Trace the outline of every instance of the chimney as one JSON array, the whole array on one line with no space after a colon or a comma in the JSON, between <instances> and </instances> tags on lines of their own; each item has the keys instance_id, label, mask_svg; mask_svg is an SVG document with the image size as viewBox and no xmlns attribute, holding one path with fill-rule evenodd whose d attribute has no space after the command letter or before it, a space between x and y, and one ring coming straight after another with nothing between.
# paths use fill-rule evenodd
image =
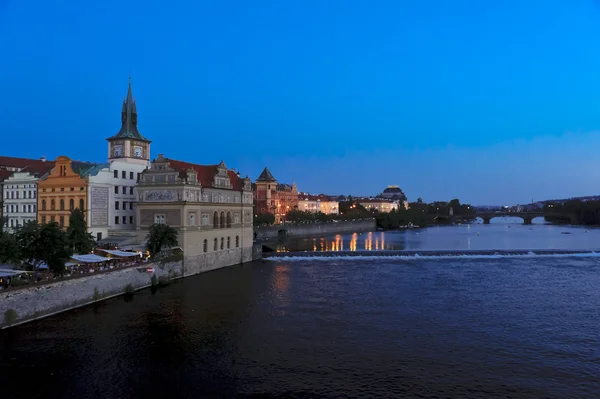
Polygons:
<instances>
[{"instance_id":1,"label":"chimney","mask_svg":"<svg viewBox=\"0 0 600 399\"><path fill-rule=\"evenodd\" d=\"M39 159L43 162L46 162L46 157L44 156Z\"/></svg>"}]
</instances>

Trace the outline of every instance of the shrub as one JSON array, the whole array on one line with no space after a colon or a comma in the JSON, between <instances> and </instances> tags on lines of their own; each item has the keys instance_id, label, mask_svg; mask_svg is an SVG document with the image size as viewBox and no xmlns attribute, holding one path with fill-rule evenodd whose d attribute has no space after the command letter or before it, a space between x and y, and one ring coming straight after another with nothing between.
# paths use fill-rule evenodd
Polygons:
<instances>
[{"instance_id":1,"label":"shrub","mask_svg":"<svg viewBox=\"0 0 600 399\"><path fill-rule=\"evenodd\" d=\"M4 323L9 326L11 325L17 320L18 316L17 312L13 309L8 309L4 314Z\"/></svg>"}]
</instances>

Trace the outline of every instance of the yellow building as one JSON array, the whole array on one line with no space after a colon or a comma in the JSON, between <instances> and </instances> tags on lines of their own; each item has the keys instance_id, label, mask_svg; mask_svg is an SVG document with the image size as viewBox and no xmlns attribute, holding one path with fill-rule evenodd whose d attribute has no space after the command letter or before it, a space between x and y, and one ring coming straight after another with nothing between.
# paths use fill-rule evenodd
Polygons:
<instances>
[{"instance_id":1,"label":"yellow building","mask_svg":"<svg viewBox=\"0 0 600 399\"><path fill-rule=\"evenodd\" d=\"M37 217L38 223L47 223L53 221L57 222L61 227L68 227L70 211L77 208L81 209L85 211L87 208L87 201L88 181L86 177L90 170L94 168L95 164L73 161L65 156L60 156L55 160L54 167L46 178L38 182L38 196L37 203L38 215Z\"/></svg>"},{"instance_id":2,"label":"yellow building","mask_svg":"<svg viewBox=\"0 0 600 399\"><path fill-rule=\"evenodd\" d=\"M323 195L318 195L318 196L302 193L298 194L298 210L307 212L329 214L339 214L339 202L332 199L327 196Z\"/></svg>"},{"instance_id":3,"label":"yellow building","mask_svg":"<svg viewBox=\"0 0 600 399\"><path fill-rule=\"evenodd\" d=\"M380 212L390 212L395 209L396 211L399 205L397 201L387 200L382 198L380 199L365 199L357 200L357 202L368 210L376 210Z\"/></svg>"}]
</instances>

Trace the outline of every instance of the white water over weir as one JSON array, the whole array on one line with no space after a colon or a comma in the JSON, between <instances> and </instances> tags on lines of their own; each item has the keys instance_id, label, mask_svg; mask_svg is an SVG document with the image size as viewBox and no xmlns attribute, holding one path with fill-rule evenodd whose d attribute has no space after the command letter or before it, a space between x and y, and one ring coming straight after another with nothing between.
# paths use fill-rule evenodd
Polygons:
<instances>
[{"instance_id":1,"label":"white water over weir","mask_svg":"<svg viewBox=\"0 0 600 399\"><path fill-rule=\"evenodd\" d=\"M430 250L400 251L396 250L368 251L297 252L284 252L264 253L264 259L269 260L284 260L289 261L306 259L308 258L316 260L327 260L343 258L374 260L381 258L404 259L421 259L425 258L432 259L462 258L475 259L492 259L510 257L600 257L600 249L586 250L533 249L529 250Z\"/></svg>"}]
</instances>

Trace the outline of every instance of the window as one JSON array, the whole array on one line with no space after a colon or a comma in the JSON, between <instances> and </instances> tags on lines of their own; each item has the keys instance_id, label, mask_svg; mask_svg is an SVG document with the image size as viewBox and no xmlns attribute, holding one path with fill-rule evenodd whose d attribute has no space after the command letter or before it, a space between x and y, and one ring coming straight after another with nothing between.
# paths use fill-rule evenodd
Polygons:
<instances>
[{"instance_id":1,"label":"window","mask_svg":"<svg viewBox=\"0 0 600 399\"><path fill-rule=\"evenodd\" d=\"M130 179L134 179L134 172L130 172Z\"/></svg>"},{"instance_id":2,"label":"window","mask_svg":"<svg viewBox=\"0 0 600 399\"><path fill-rule=\"evenodd\" d=\"M222 211L220 217L220 226L221 228L225 228L226 224L225 217L225 213L226 212Z\"/></svg>"},{"instance_id":3,"label":"window","mask_svg":"<svg viewBox=\"0 0 600 399\"><path fill-rule=\"evenodd\" d=\"M237 249L238 246L239 248L239 236L236 236L236 245L235 243Z\"/></svg>"},{"instance_id":4,"label":"window","mask_svg":"<svg viewBox=\"0 0 600 399\"><path fill-rule=\"evenodd\" d=\"M33 212L35 213L37 211L36 207L38 206L34 204L33 207Z\"/></svg>"},{"instance_id":5,"label":"window","mask_svg":"<svg viewBox=\"0 0 600 399\"><path fill-rule=\"evenodd\" d=\"M64 211L64 201L62 198L60 201L60 208L58 208L62 211Z\"/></svg>"},{"instance_id":6,"label":"window","mask_svg":"<svg viewBox=\"0 0 600 399\"><path fill-rule=\"evenodd\" d=\"M223 250L224 248L224 239L225 238L221 237L221 242L220 249Z\"/></svg>"},{"instance_id":7,"label":"window","mask_svg":"<svg viewBox=\"0 0 600 399\"><path fill-rule=\"evenodd\" d=\"M123 210L127 210L127 201L124 201L122 204L122 208Z\"/></svg>"},{"instance_id":8,"label":"window","mask_svg":"<svg viewBox=\"0 0 600 399\"><path fill-rule=\"evenodd\" d=\"M60 191L63 192L64 192L64 188L61 188Z\"/></svg>"},{"instance_id":9,"label":"window","mask_svg":"<svg viewBox=\"0 0 600 399\"><path fill-rule=\"evenodd\" d=\"M119 210L119 201L115 201L115 210Z\"/></svg>"},{"instance_id":10,"label":"window","mask_svg":"<svg viewBox=\"0 0 600 399\"><path fill-rule=\"evenodd\" d=\"M133 202L129 202L129 209L132 210L133 210Z\"/></svg>"},{"instance_id":11,"label":"window","mask_svg":"<svg viewBox=\"0 0 600 399\"><path fill-rule=\"evenodd\" d=\"M45 211L46 209L46 200L42 200L42 210Z\"/></svg>"},{"instance_id":12,"label":"window","mask_svg":"<svg viewBox=\"0 0 600 399\"><path fill-rule=\"evenodd\" d=\"M70 199L69 204L69 209L72 210L74 209L74 200L72 199Z\"/></svg>"},{"instance_id":13,"label":"window","mask_svg":"<svg viewBox=\"0 0 600 399\"><path fill-rule=\"evenodd\" d=\"M126 216L122 216L122 222L123 224L127 224L127 218Z\"/></svg>"},{"instance_id":14,"label":"window","mask_svg":"<svg viewBox=\"0 0 600 399\"><path fill-rule=\"evenodd\" d=\"M41 222L42 224L46 224L46 216L42 216L41 218Z\"/></svg>"},{"instance_id":15,"label":"window","mask_svg":"<svg viewBox=\"0 0 600 399\"><path fill-rule=\"evenodd\" d=\"M122 178L125 179L126 179L126 171L122 171Z\"/></svg>"},{"instance_id":16,"label":"window","mask_svg":"<svg viewBox=\"0 0 600 399\"><path fill-rule=\"evenodd\" d=\"M214 250L216 251L218 248L218 239L216 238L214 238Z\"/></svg>"},{"instance_id":17,"label":"window","mask_svg":"<svg viewBox=\"0 0 600 399\"><path fill-rule=\"evenodd\" d=\"M119 217L117 216L115 216L115 225L119 224Z\"/></svg>"},{"instance_id":18,"label":"window","mask_svg":"<svg viewBox=\"0 0 600 399\"><path fill-rule=\"evenodd\" d=\"M219 226L219 217L218 212L214 212L213 219L213 228L218 228Z\"/></svg>"},{"instance_id":19,"label":"window","mask_svg":"<svg viewBox=\"0 0 600 399\"><path fill-rule=\"evenodd\" d=\"M128 187L124 186L122 188L122 194L127 194L127 188Z\"/></svg>"},{"instance_id":20,"label":"window","mask_svg":"<svg viewBox=\"0 0 600 399\"><path fill-rule=\"evenodd\" d=\"M141 175L141 173L137 173L137 181L140 181Z\"/></svg>"},{"instance_id":21,"label":"window","mask_svg":"<svg viewBox=\"0 0 600 399\"><path fill-rule=\"evenodd\" d=\"M131 216L129 218L129 224L134 224L134 218L135 217Z\"/></svg>"},{"instance_id":22,"label":"window","mask_svg":"<svg viewBox=\"0 0 600 399\"><path fill-rule=\"evenodd\" d=\"M55 222L55 216L51 216L51 222Z\"/></svg>"},{"instance_id":23,"label":"window","mask_svg":"<svg viewBox=\"0 0 600 399\"><path fill-rule=\"evenodd\" d=\"M118 170L114 170L114 178L118 178Z\"/></svg>"},{"instance_id":24,"label":"window","mask_svg":"<svg viewBox=\"0 0 600 399\"><path fill-rule=\"evenodd\" d=\"M226 220L227 226L227 228L231 228L232 217L231 216L231 212L227 212Z\"/></svg>"},{"instance_id":25,"label":"window","mask_svg":"<svg viewBox=\"0 0 600 399\"><path fill-rule=\"evenodd\" d=\"M208 240L206 239L204 239L203 244L203 252L207 252L208 248Z\"/></svg>"},{"instance_id":26,"label":"window","mask_svg":"<svg viewBox=\"0 0 600 399\"><path fill-rule=\"evenodd\" d=\"M209 224L209 215L207 214L202 214L202 225L205 226Z\"/></svg>"},{"instance_id":27,"label":"window","mask_svg":"<svg viewBox=\"0 0 600 399\"><path fill-rule=\"evenodd\" d=\"M117 194L119 193L119 186L115 186L114 189L114 193Z\"/></svg>"},{"instance_id":28,"label":"window","mask_svg":"<svg viewBox=\"0 0 600 399\"><path fill-rule=\"evenodd\" d=\"M70 191L74 191L74 187L72 187L71 186Z\"/></svg>"},{"instance_id":29,"label":"window","mask_svg":"<svg viewBox=\"0 0 600 399\"><path fill-rule=\"evenodd\" d=\"M131 185L129 194L132 195L133 195L133 193L134 187L132 186Z\"/></svg>"},{"instance_id":30,"label":"window","mask_svg":"<svg viewBox=\"0 0 600 399\"><path fill-rule=\"evenodd\" d=\"M80 199L79 203L79 207L83 212L84 208L84 200L82 199Z\"/></svg>"},{"instance_id":31,"label":"window","mask_svg":"<svg viewBox=\"0 0 600 399\"><path fill-rule=\"evenodd\" d=\"M156 214L155 217L155 223L160 224L165 224L165 215L163 214Z\"/></svg>"},{"instance_id":32,"label":"window","mask_svg":"<svg viewBox=\"0 0 600 399\"><path fill-rule=\"evenodd\" d=\"M60 216L59 223L60 227L64 227L64 216Z\"/></svg>"},{"instance_id":33,"label":"window","mask_svg":"<svg viewBox=\"0 0 600 399\"><path fill-rule=\"evenodd\" d=\"M51 201L51 211L54 211L55 209L55 201L53 198Z\"/></svg>"},{"instance_id":34,"label":"window","mask_svg":"<svg viewBox=\"0 0 600 399\"><path fill-rule=\"evenodd\" d=\"M230 249L230 237L227 237L227 249Z\"/></svg>"},{"instance_id":35,"label":"window","mask_svg":"<svg viewBox=\"0 0 600 399\"><path fill-rule=\"evenodd\" d=\"M240 218L238 213L237 212L234 216L234 224L238 225L240 222Z\"/></svg>"}]
</instances>

